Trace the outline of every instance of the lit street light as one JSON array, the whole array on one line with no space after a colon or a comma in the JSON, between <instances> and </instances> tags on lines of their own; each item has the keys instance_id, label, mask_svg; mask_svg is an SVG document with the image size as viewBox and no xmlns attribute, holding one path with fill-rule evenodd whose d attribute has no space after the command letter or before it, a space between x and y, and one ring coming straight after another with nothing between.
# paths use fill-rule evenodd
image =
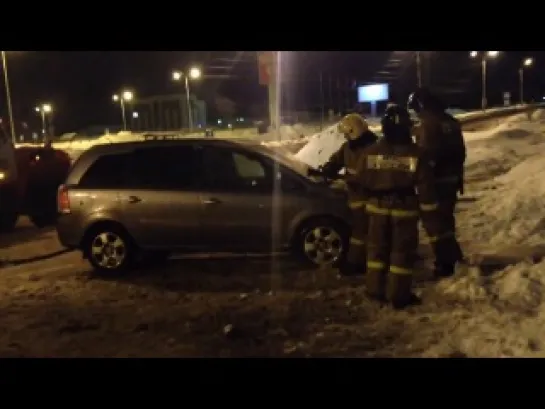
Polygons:
<instances>
[{"instance_id":1,"label":"lit street light","mask_svg":"<svg viewBox=\"0 0 545 409\"><path fill-rule=\"evenodd\" d=\"M133 112L132 115L133 118L136 119L140 116L139 115L138 112Z\"/></svg>"},{"instance_id":2,"label":"lit street light","mask_svg":"<svg viewBox=\"0 0 545 409\"><path fill-rule=\"evenodd\" d=\"M134 96L133 92L126 90L121 92L121 98L118 94L114 94L111 99L115 102L119 102L121 107L121 111L123 127L123 130L127 130L125 103L125 102L129 102L133 100Z\"/></svg>"},{"instance_id":3,"label":"lit street light","mask_svg":"<svg viewBox=\"0 0 545 409\"><path fill-rule=\"evenodd\" d=\"M487 106L486 87L487 65L487 58L495 58L499 56L499 51L489 51L485 52L481 52L482 80L482 98L481 105L483 110L485 110ZM479 51L470 51L470 58L477 58L479 55Z\"/></svg>"},{"instance_id":4,"label":"lit street light","mask_svg":"<svg viewBox=\"0 0 545 409\"><path fill-rule=\"evenodd\" d=\"M6 51L1 51L2 64L4 76L4 80L8 113L10 124L10 131L12 139L13 144L17 143L16 142L15 129L15 125L13 119L13 115L11 97L9 80L8 73L8 68L6 55Z\"/></svg>"},{"instance_id":5,"label":"lit street light","mask_svg":"<svg viewBox=\"0 0 545 409\"><path fill-rule=\"evenodd\" d=\"M187 104L187 110L190 132L193 128L193 116L191 107L190 98L189 79L195 80L201 78L201 71L198 67L193 67L188 71L188 75L187 75L180 71L174 71L172 74L172 79L175 81L180 81L183 76L185 83L186 96Z\"/></svg>"},{"instance_id":6,"label":"lit street light","mask_svg":"<svg viewBox=\"0 0 545 409\"><path fill-rule=\"evenodd\" d=\"M524 68L532 66L533 62L533 58L526 58L522 63L519 69L519 73L520 99L520 103L524 105Z\"/></svg>"},{"instance_id":7,"label":"lit street light","mask_svg":"<svg viewBox=\"0 0 545 409\"><path fill-rule=\"evenodd\" d=\"M47 122L46 118L47 114L48 114L52 113L53 109L50 103L45 103L35 108L35 111L41 115L42 125L42 136L45 140L47 126Z\"/></svg>"}]
</instances>

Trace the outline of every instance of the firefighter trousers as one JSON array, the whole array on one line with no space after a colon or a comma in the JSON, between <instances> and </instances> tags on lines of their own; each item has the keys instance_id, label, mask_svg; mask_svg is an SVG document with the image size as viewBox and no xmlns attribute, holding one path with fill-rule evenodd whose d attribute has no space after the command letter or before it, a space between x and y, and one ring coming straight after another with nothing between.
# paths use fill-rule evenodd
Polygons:
<instances>
[{"instance_id":1,"label":"firefighter trousers","mask_svg":"<svg viewBox=\"0 0 545 409\"><path fill-rule=\"evenodd\" d=\"M437 192L439 208L438 209L442 223L444 223L444 230L447 236L431 244L434 251L435 263L436 269L441 270L446 270L446 272L452 273L456 262L462 259L463 255L459 244L456 239L456 226L455 211L457 200L457 187L450 184L440 184L437 188Z\"/></svg>"},{"instance_id":2,"label":"firefighter trousers","mask_svg":"<svg viewBox=\"0 0 545 409\"><path fill-rule=\"evenodd\" d=\"M352 219L351 232L348 251L346 260L349 264L360 267L365 268L366 264L366 250L368 227L368 217L365 208L365 201L363 200L353 199L355 200L349 200L349 206L352 211Z\"/></svg>"},{"instance_id":3,"label":"firefighter trousers","mask_svg":"<svg viewBox=\"0 0 545 409\"><path fill-rule=\"evenodd\" d=\"M413 271L416 259L418 244L418 212L416 208L416 198L411 198L409 202L393 199L383 198L368 201L367 209L369 226L368 231L367 260L367 267L366 284L369 295L378 299L385 299L395 305L401 305L409 303L412 297L412 291Z\"/></svg>"}]
</instances>

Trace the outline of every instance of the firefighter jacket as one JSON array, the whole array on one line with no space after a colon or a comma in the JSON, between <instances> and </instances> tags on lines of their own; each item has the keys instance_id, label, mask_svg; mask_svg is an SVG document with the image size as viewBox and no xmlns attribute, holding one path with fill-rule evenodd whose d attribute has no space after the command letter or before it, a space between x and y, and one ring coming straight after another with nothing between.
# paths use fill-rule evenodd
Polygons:
<instances>
[{"instance_id":1,"label":"firefighter jacket","mask_svg":"<svg viewBox=\"0 0 545 409\"><path fill-rule=\"evenodd\" d=\"M427 159L426 153L413 142L401 143L391 143L384 138L364 150L358 163L356 176L351 178L349 183L353 188L357 185L363 196L367 198L366 210L369 214L388 215L394 218L416 218L421 217L425 229L432 243L453 233L447 231L447 226L441 222L435 190L435 180L433 162ZM384 206L385 198L391 199L389 206Z\"/></svg>"},{"instance_id":2,"label":"firefighter jacket","mask_svg":"<svg viewBox=\"0 0 545 409\"><path fill-rule=\"evenodd\" d=\"M463 194L463 180L464 164L466 157L466 149L461 128L459 121L450 115L444 112L436 112L422 111L420 119L420 124L415 129L416 142L430 159L435 163L434 170L435 181L440 186L451 186Z\"/></svg>"},{"instance_id":3,"label":"firefighter jacket","mask_svg":"<svg viewBox=\"0 0 545 409\"><path fill-rule=\"evenodd\" d=\"M340 170L344 168L347 176L356 174L356 170L361 156L364 149L377 141L377 137L372 131L366 131L361 137L356 140L350 141L346 141L330 158L321 168L322 173L328 177L333 178L338 174ZM352 209L362 208L365 204L365 199L362 195L360 190L352 188L348 185L348 193L349 207Z\"/></svg>"}]
</instances>

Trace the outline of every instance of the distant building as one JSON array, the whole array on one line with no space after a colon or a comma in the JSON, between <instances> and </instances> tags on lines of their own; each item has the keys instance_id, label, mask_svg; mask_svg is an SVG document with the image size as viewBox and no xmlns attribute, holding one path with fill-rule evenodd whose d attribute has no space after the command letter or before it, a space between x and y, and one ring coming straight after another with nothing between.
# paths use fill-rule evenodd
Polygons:
<instances>
[{"instance_id":1,"label":"distant building","mask_svg":"<svg viewBox=\"0 0 545 409\"><path fill-rule=\"evenodd\" d=\"M139 99L131 104L127 104L127 125L129 129L136 131L173 131L183 129L189 129L190 125L187 106L187 99L185 94L175 94L173 95L160 95ZM204 101L196 99L195 95L191 95L190 100L193 123L194 128L205 127L207 123L207 107Z\"/></svg>"}]
</instances>

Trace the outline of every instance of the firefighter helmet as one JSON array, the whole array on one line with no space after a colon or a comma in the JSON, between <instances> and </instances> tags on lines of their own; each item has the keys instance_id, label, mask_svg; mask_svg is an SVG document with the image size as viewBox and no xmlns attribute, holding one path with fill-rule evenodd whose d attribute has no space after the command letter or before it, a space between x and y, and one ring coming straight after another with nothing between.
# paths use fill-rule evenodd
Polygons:
<instances>
[{"instance_id":1,"label":"firefighter helmet","mask_svg":"<svg viewBox=\"0 0 545 409\"><path fill-rule=\"evenodd\" d=\"M362 134L368 131L369 127L367 121L360 115L356 113L351 113L342 118L338 126L338 131L343 134L344 134L346 139L351 140L355 140L359 138Z\"/></svg>"},{"instance_id":2,"label":"firefighter helmet","mask_svg":"<svg viewBox=\"0 0 545 409\"><path fill-rule=\"evenodd\" d=\"M407 109L398 105L391 105L386 110L381 122L382 130L384 137L388 140L395 140L400 142L412 140L411 135L411 130L413 126L413 122Z\"/></svg>"}]
</instances>

